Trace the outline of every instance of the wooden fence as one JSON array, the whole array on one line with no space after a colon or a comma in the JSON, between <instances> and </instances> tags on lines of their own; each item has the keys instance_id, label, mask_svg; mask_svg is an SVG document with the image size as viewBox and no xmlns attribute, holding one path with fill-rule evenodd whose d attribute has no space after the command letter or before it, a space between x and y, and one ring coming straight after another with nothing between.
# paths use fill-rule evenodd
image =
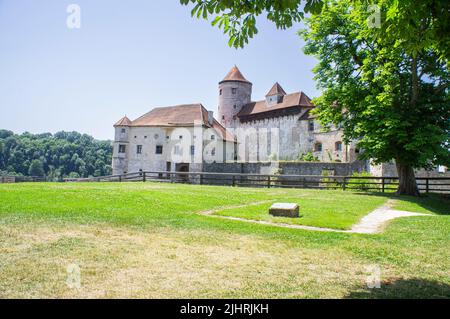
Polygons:
<instances>
[{"instance_id":1,"label":"wooden fence","mask_svg":"<svg viewBox=\"0 0 450 319\"><path fill-rule=\"evenodd\" d=\"M194 172L158 172L145 171L139 172L99 177L72 180L79 182L145 182L150 181L159 182L182 183L206 185L226 185L239 187L292 188L340 189L345 190L392 192L396 190L398 185L398 177L376 177L366 176L362 177L344 176L300 175L278 175L256 174L228 173ZM443 193L450 193L450 177L417 177L416 180L420 191L424 193L436 192Z\"/></svg>"},{"instance_id":2,"label":"wooden fence","mask_svg":"<svg viewBox=\"0 0 450 319\"><path fill-rule=\"evenodd\" d=\"M349 190L391 192L395 191L398 185L398 177L378 177L366 176L362 177L344 176L300 175L278 175L256 174L228 173L194 172L159 172L143 171L139 172L90 178L69 178L61 180L63 182L144 182L151 181L158 182L181 183L207 185L226 185L239 187L294 188L335 189ZM424 193L436 192L441 193L450 193L450 177L415 177L420 191ZM35 182L43 182L48 181L43 177L5 176L0 176L0 183Z\"/></svg>"}]
</instances>

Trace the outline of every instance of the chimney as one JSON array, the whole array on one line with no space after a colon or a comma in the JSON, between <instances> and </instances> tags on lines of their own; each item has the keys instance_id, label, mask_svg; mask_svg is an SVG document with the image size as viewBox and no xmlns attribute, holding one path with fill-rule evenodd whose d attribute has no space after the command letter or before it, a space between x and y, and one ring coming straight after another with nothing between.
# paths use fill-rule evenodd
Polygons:
<instances>
[{"instance_id":1,"label":"chimney","mask_svg":"<svg viewBox=\"0 0 450 319\"><path fill-rule=\"evenodd\" d=\"M213 111L208 111L208 123L211 127L213 124L214 120Z\"/></svg>"}]
</instances>

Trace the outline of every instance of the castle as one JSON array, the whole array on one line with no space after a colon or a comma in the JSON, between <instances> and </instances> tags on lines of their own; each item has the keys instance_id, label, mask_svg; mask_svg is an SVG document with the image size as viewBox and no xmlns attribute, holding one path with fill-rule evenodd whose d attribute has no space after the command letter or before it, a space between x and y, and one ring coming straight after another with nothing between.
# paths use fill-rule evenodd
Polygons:
<instances>
[{"instance_id":1,"label":"castle","mask_svg":"<svg viewBox=\"0 0 450 319\"><path fill-rule=\"evenodd\" d=\"M125 116L114 125L115 133L113 156L113 174L143 171L202 171L202 163L246 162L261 162L283 160L297 160L303 155L308 154L323 162L342 162L346 163L354 161L358 152L354 143L344 144L342 130L335 127L322 128L311 111L314 107L307 95L302 92L286 93L279 83L275 83L262 101L252 101L252 83L245 78L235 65L219 84L218 121L213 117L213 113L199 103L156 108L132 121Z\"/></svg>"}]
</instances>

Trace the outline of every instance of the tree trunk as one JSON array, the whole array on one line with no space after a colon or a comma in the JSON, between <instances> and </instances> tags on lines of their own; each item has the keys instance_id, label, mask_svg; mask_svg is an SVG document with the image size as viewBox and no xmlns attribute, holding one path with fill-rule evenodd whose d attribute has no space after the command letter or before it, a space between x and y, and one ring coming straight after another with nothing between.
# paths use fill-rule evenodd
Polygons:
<instances>
[{"instance_id":1,"label":"tree trunk","mask_svg":"<svg viewBox=\"0 0 450 319\"><path fill-rule=\"evenodd\" d=\"M414 171L412 167L408 165L399 164L397 161L396 165L399 178L399 185L396 194L399 195L403 195L420 196L415 177Z\"/></svg>"}]
</instances>

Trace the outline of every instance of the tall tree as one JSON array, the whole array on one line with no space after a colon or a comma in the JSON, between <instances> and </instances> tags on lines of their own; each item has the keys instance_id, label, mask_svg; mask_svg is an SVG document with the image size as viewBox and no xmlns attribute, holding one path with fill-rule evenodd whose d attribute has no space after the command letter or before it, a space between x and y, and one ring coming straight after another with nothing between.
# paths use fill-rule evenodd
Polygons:
<instances>
[{"instance_id":1,"label":"tall tree","mask_svg":"<svg viewBox=\"0 0 450 319\"><path fill-rule=\"evenodd\" d=\"M38 159L36 159L32 161L29 167L29 168L28 172L29 176L44 176L45 174L42 161Z\"/></svg>"},{"instance_id":2,"label":"tall tree","mask_svg":"<svg viewBox=\"0 0 450 319\"><path fill-rule=\"evenodd\" d=\"M361 147L366 150L361 157L372 158L377 162L389 161L395 158L400 179L398 194L418 195L413 168L426 167L438 164L449 165L449 87L450 17L450 2L446 0L382 0L376 1L352 0L278 0L239 1L235 0L180 0L182 4L195 3L191 15L206 19L213 16L212 24L218 26L230 37L229 46L242 47L257 33L256 16L266 13L268 19L274 22L278 28L284 29L303 19L306 12L311 12L312 16L307 22L308 30L301 33L308 43L304 52L317 56L320 62L315 69L316 79L324 94L315 101L321 121L325 124L335 123L343 126L346 140L358 139Z\"/></svg>"},{"instance_id":3,"label":"tall tree","mask_svg":"<svg viewBox=\"0 0 450 319\"><path fill-rule=\"evenodd\" d=\"M420 15L426 13L419 8L410 8L411 17L417 12L415 34L418 39L422 39L424 43L413 40L407 42L398 37L402 32L391 32L393 26L401 26L400 22L405 20L395 11L388 11L394 6L395 0L381 2L380 17L390 22L381 22L378 26L367 22L374 13L365 1L328 1L319 15L314 15L307 20L307 29L300 32L306 41L305 53L318 57L319 63L314 70L319 87L323 95L315 100L317 114L323 123L333 123L343 125L345 140L355 139L364 151L361 157L379 163L395 160L399 177L398 194L419 195L414 174L414 168L426 168L439 164L450 165L449 147L450 117L450 104L448 88L450 81L445 54L445 45L439 46L433 41L429 41L429 30L434 28L431 10L427 17Z\"/></svg>"}]
</instances>

